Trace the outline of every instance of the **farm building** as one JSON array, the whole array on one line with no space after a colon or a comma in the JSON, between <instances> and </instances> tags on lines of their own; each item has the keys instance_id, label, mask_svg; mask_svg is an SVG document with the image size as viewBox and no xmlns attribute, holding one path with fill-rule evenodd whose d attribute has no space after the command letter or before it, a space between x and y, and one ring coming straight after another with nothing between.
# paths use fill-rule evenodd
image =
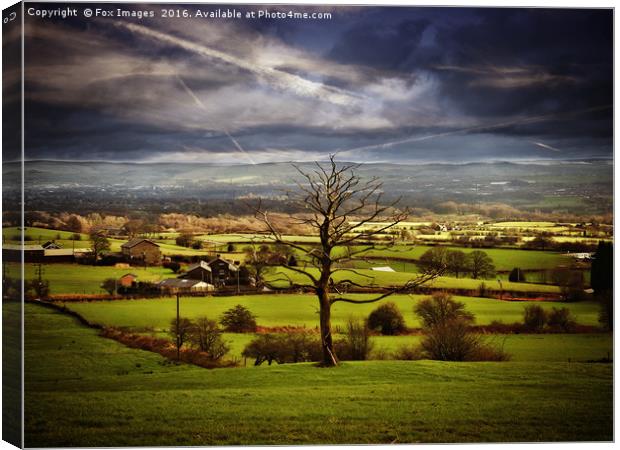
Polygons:
<instances>
[{"instance_id":1,"label":"farm building","mask_svg":"<svg viewBox=\"0 0 620 450\"><path fill-rule=\"evenodd\" d=\"M119 284L124 287L130 287L135 283L137 279L137 275L130 273L128 273L119 278Z\"/></svg>"},{"instance_id":2,"label":"farm building","mask_svg":"<svg viewBox=\"0 0 620 450\"><path fill-rule=\"evenodd\" d=\"M84 256L92 250L88 249L62 249L50 248L44 250L44 261L47 263L69 263L74 262L76 257Z\"/></svg>"},{"instance_id":3,"label":"farm building","mask_svg":"<svg viewBox=\"0 0 620 450\"><path fill-rule=\"evenodd\" d=\"M208 282L212 282L212 270L208 263L201 260L201 261L188 267L186 273L178 277L180 278L190 279Z\"/></svg>"},{"instance_id":4,"label":"farm building","mask_svg":"<svg viewBox=\"0 0 620 450\"><path fill-rule=\"evenodd\" d=\"M135 238L121 245L121 250L123 255L130 260L134 260L148 264L158 264L161 259L161 252L158 244L148 239L142 238Z\"/></svg>"},{"instance_id":5,"label":"farm building","mask_svg":"<svg viewBox=\"0 0 620 450\"><path fill-rule=\"evenodd\" d=\"M30 245L8 244L3 244L2 248L3 252L3 260L9 262L22 262L22 251L23 253L23 262L31 262L40 263L44 262L44 256L45 249L40 245Z\"/></svg>"},{"instance_id":6,"label":"farm building","mask_svg":"<svg viewBox=\"0 0 620 450\"><path fill-rule=\"evenodd\" d=\"M189 293L210 292L214 290L214 285L198 280L186 279L171 278L163 280L158 284L161 291L171 294L180 293Z\"/></svg>"},{"instance_id":7,"label":"farm building","mask_svg":"<svg viewBox=\"0 0 620 450\"><path fill-rule=\"evenodd\" d=\"M211 268L212 274L212 282L217 285L223 285L232 280L236 280L238 273L239 268L232 262L222 258L217 254L217 258L208 263L209 267Z\"/></svg>"}]
</instances>

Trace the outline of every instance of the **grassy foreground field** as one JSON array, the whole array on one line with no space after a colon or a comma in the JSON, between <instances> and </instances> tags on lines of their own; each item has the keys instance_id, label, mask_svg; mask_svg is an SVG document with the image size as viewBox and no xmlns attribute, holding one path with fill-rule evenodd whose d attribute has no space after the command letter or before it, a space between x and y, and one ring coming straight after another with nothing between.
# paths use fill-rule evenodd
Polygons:
<instances>
[{"instance_id":1,"label":"grassy foreground field","mask_svg":"<svg viewBox=\"0 0 620 450\"><path fill-rule=\"evenodd\" d=\"M116 342L98 337L95 331L79 326L74 319L40 306L28 304L26 310L25 445L29 447L154 445L277 444L296 444L461 442L608 441L612 439L612 366L607 364L559 363L484 363L392 362L384 361L349 363L334 369L320 369L308 364L208 370L187 366L170 365L157 355L124 347Z\"/></svg>"}]
</instances>

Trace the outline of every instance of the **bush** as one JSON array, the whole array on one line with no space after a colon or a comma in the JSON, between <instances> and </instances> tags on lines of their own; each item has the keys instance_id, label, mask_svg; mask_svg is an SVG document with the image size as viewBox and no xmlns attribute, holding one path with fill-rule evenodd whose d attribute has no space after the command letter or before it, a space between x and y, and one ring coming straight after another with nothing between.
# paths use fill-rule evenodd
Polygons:
<instances>
[{"instance_id":1,"label":"bush","mask_svg":"<svg viewBox=\"0 0 620 450\"><path fill-rule=\"evenodd\" d=\"M453 301L450 294L443 292L436 292L431 297L421 300L414 309L414 312L422 319L423 327L428 328L436 325L443 324L450 321L459 319L469 323L474 321L474 315L465 310L465 305L460 302Z\"/></svg>"},{"instance_id":2,"label":"bush","mask_svg":"<svg viewBox=\"0 0 620 450\"><path fill-rule=\"evenodd\" d=\"M452 300L451 296L445 293L436 293L431 297L423 300L416 306L415 311L422 320L424 336L420 345L423 355L429 359L449 361L472 361L489 360L498 361L507 359L508 355L484 341L482 337L471 332L471 326L475 317L464 309L464 304Z\"/></svg>"},{"instance_id":3,"label":"bush","mask_svg":"<svg viewBox=\"0 0 620 450\"><path fill-rule=\"evenodd\" d=\"M180 263L175 261L166 261L162 264L164 268L168 268L169 269L174 273L176 274L177 273L180 271L181 267Z\"/></svg>"},{"instance_id":4,"label":"bush","mask_svg":"<svg viewBox=\"0 0 620 450\"><path fill-rule=\"evenodd\" d=\"M547 314L541 306L537 305L527 305L524 310L524 326L527 331L538 332L542 330L544 326L547 321Z\"/></svg>"},{"instance_id":5,"label":"bush","mask_svg":"<svg viewBox=\"0 0 620 450\"><path fill-rule=\"evenodd\" d=\"M576 324L575 320L572 317L569 308L562 308L560 309L553 307L551 311L548 315L547 323L549 327L560 330L566 332L572 332L575 330Z\"/></svg>"},{"instance_id":6,"label":"bush","mask_svg":"<svg viewBox=\"0 0 620 450\"><path fill-rule=\"evenodd\" d=\"M106 278L102 283L101 287L110 295L114 295L117 288L117 280L113 278Z\"/></svg>"},{"instance_id":7,"label":"bush","mask_svg":"<svg viewBox=\"0 0 620 450\"><path fill-rule=\"evenodd\" d=\"M404 319L402 314L394 302L390 302L380 306L370 313L367 320L368 327L373 330L380 330L382 335L396 335L406 330Z\"/></svg>"},{"instance_id":8,"label":"bush","mask_svg":"<svg viewBox=\"0 0 620 450\"><path fill-rule=\"evenodd\" d=\"M274 360L279 362L282 349L281 337L271 334L262 334L247 344L242 353L242 356L256 359L253 365L258 366L267 361L270 366Z\"/></svg>"},{"instance_id":9,"label":"bush","mask_svg":"<svg viewBox=\"0 0 620 450\"><path fill-rule=\"evenodd\" d=\"M345 338L339 340L334 343L335 353L343 360L367 360L373 347L370 331L366 322L360 320L356 320L349 318L347 325L347 330Z\"/></svg>"},{"instance_id":10,"label":"bush","mask_svg":"<svg viewBox=\"0 0 620 450\"><path fill-rule=\"evenodd\" d=\"M309 333L292 333L283 335L265 334L259 336L250 342L245 348L242 354L245 357L255 358L254 365L260 365L266 361L270 365L275 360L278 364L289 363L294 363L310 361L319 361L322 357L322 349L320 339L316 335Z\"/></svg>"},{"instance_id":11,"label":"bush","mask_svg":"<svg viewBox=\"0 0 620 450\"><path fill-rule=\"evenodd\" d=\"M219 360L228 353L230 349L222 339L222 333L218 326L217 322L206 317L198 317L189 332L189 342L197 349L201 352L206 353L211 360L215 361Z\"/></svg>"},{"instance_id":12,"label":"bush","mask_svg":"<svg viewBox=\"0 0 620 450\"><path fill-rule=\"evenodd\" d=\"M234 307L224 312L219 322L225 327L226 331L241 333L248 332L255 332L257 327L256 318L247 308L239 304Z\"/></svg>"},{"instance_id":13,"label":"bush","mask_svg":"<svg viewBox=\"0 0 620 450\"><path fill-rule=\"evenodd\" d=\"M173 342L178 346L179 350L186 343L192 330L194 325L190 319L186 318L180 317L178 323L178 328L177 325L177 319L173 318L170 323L169 335L173 338Z\"/></svg>"}]
</instances>

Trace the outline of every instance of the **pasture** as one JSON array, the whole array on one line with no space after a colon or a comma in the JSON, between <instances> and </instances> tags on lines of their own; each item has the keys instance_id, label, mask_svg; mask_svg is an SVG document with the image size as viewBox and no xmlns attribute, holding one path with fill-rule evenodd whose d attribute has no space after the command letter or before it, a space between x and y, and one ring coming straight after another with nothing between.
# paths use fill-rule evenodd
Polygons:
<instances>
[{"instance_id":1,"label":"pasture","mask_svg":"<svg viewBox=\"0 0 620 450\"><path fill-rule=\"evenodd\" d=\"M191 366L170 364L158 355L124 347L116 342L99 337L94 330L81 327L74 319L38 305L26 304L25 425L26 447L124 446L349 444L471 442L608 441L613 439L613 372L610 364L550 362L452 363L428 361L382 361L348 362L337 368L321 369L305 364L207 370Z\"/></svg>"},{"instance_id":2,"label":"pasture","mask_svg":"<svg viewBox=\"0 0 620 450\"><path fill-rule=\"evenodd\" d=\"M504 281L498 282L497 278L489 279L458 278L446 276L441 276L425 284L425 287L444 289L457 289L478 290L483 282L487 289L520 293L534 293L557 294L561 291L558 286L543 284ZM357 269L353 271L344 271L336 272L333 276L334 282L343 282L347 280L364 287L395 287L402 286L416 278L417 274L408 272L386 272L367 269ZM290 286L291 282L298 284L308 284L308 278L304 275L284 267L279 267L269 273L265 277L273 287L284 288ZM305 270L312 275L318 276L318 269L309 268Z\"/></svg>"},{"instance_id":3,"label":"pasture","mask_svg":"<svg viewBox=\"0 0 620 450\"><path fill-rule=\"evenodd\" d=\"M112 266L94 266L74 264L43 264L43 279L48 280L51 294L103 294L107 292L101 288L101 283L108 278L119 278L128 273L132 273L138 276L138 281L147 281L156 282L163 279L176 276L172 270L158 266L122 268L116 268ZM18 278L20 266L18 263L6 263L8 277ZM36 264L25 264L25 276L28 281L36 278Z\"/></svg>"},{"instance_id":4,"label":"pasture","mask_svg":"<svg viewBox=\"0 0 620 450\"><path fill-rule=\"evenodd\" d=\"M312 329L318 326L318 302L315 296L308 294L275 294L269 295L227 296L217 297L182 297L180 301L180 309L182 317L195 318L201 316L212 318L219 318L223 312L239 304L246 306L257 318L258 325L265 327L282 327L287 326L304 327ZM79 313L92 322L111 326L126 327L137 330L168 330L171 319L176 315L176 298L159 298L153 299L66 303L67 307ZM468 311L472 312L476 318L476 324L487 325L494 321L501 321L507 324L522 321L525 306L534 302L510 302L484 298L458 297L454 298L464 303ZM420 326L418 319L413 312L413 307L424 295L394 295L378 303L357 305L346 303L335 303L332 308L332 325L343 327L350 317L365 317L380 304L389 301L394 302L402 312L408 327L415 328ZM543 302L535 302L549 311L553 307L568 307L579 324L598 326L599 304L592 302L564 303ZM364 299L370 296L357 294L353 298Z\"/></svg>"}]
</instances>

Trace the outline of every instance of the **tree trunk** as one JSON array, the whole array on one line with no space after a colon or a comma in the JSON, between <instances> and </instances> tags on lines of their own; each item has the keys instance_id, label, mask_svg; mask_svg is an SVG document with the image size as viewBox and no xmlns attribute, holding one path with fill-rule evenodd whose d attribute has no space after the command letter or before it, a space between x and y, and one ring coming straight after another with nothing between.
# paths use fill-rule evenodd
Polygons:
<instances>
[{"instance_id":1,"label":"tree trunk","mask_svg":"<svg viewBox=\"0 0 620 450\"><path fill-rule=\"evenodd\" d=\"M328 293L325 289L318 289L317 294L319 298L320 308L320 327L323 356L322 365L328 367L338 366L337 357L334 350L331 327L331 306Z\"/></svg>"}]
</instances>

